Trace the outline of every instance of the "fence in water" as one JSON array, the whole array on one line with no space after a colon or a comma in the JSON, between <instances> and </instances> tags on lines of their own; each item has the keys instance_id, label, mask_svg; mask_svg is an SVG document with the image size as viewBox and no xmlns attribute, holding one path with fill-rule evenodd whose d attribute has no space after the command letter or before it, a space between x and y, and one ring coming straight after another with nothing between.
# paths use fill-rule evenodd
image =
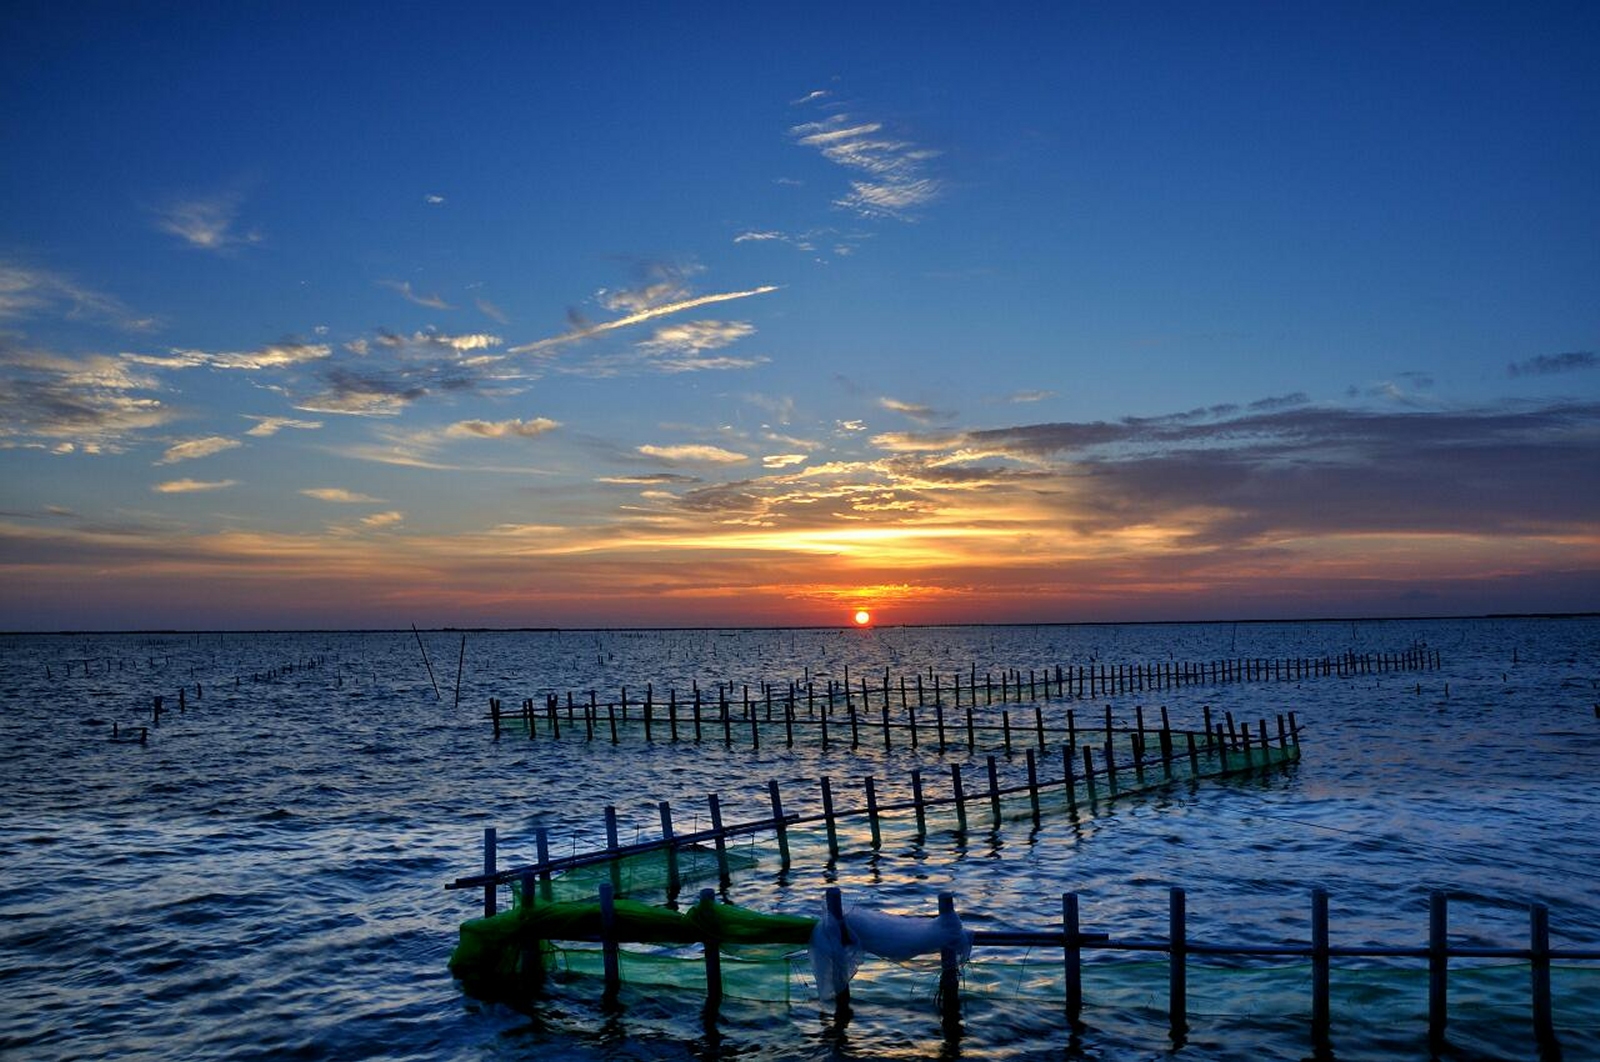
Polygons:
<instances>
[{"instance_id":1,"label":"fence in water","mask_svg":"<svg viewBox=\"0 0 1600 1062\"><path fill-rule=\"evenodd\" d=\"M998 684L992 671L980 675L975 667L946 674L934 670L894 679L888 669L871 681L859 674L853 684L846 666L841 679L827 678L821 687L810 675L752 686L721 682L704 691L696 681L684 698L672 687L663 701L648 682L641 697L622 686L615 700L600 701L597 691L546 693L541 705L531 698L508 710L499 698L490 698L488 715L497 740L507 726L518 726L530 737L561 738L563 721L570 736L580 728L590 741L597 730L618 742L620 729L637 729L646 740L704 740L707 726L731 746L735 728L748 727L751 745L760 747L760 724L782 723L790 746L796 731L816 733L826 748L832 730L848 726L853 747L860 744L860 731L877 729L887 748L893 731L906 733L914 746L930 730L944 749L947 707L958 714L952 728L959 728L964 710L969 749L975 747L976 711L1000 704L1034 704L1037 727L1044 727L1038 704L1228 683L1302 681L1327 676L1348 676L1437 670L1443 665L1440 651L1416 646L1396 653L1347 653L1337 656L1075 666L1001 671ZM1002 709L1001 718L980 724L983 729L1010 730L1009 713Z\"/></svg>"},{"instance_id":2,"label":"fence in water","mask_svg":"<svg viewBox=\"0 0 1600 1062\"><path fill-rule=\"evenodd\" d=\"M473 994L515 1002L537 997L553 974L598 977L604 997L614 998L624 982L705 989L708 1021L726 995L792 1001L789 981L799 973L840 1022L851 1019L850 979L817 955L818 939L836 935L898 960L924 953L939 956L937 1006L946 1035L960 1035L961 995L983 990L1003 956L1043 949L1058 956L1045 980L1058 986L1065 1017L1077 1027L1096 987L1114 996L1095 957L1152 954L1166 961L1166 1013L1170 1035L1181 1044L1192 1014L1190 980L1219 970L1216 961L1301 964L1290 974L1306 987L1314 1042L1326 1048L1332 1029L1338 960L1380 959L1390 963L1421 962L1426 976L1426 1021L1430 1038L1441 1043L1447 1026L1449 969L1454 960L1506 960L1526 965L1528 1014L1541 1048L1557 1044L1551 964L1600 961L1600 949L1553 948L1547 907L1531 904L1527 947L1467 946L1449 942L1447 894L1430 894L1426 943L1401 945L1333 944L1326 891L1312 891L1308 940L1263 945L1200 939L1190 936L1186 892L1171 888L1166 937L1135 936L1082 928L1078 893L1062 895L1060 924L1050 927L962 930L952 896L941 895L938 917L895 922L887 916L844 909L838 889L827 890L822 918L764 914L717 902L715 890L702 889L698 902L680 912L675 902L684 884L715 875L727 887L731 870L753 864L727 848L733 840L767 834L775 841L782 867L789 868L791 839L809 827L823 829L813 842L836 859L841 823L865 821L874 850L891 822L924 838L932 814L954 815L957 833L968 830L972 804L987 805L997 828L1008 814L1040 820L1042 803L1077 814L1083 806L1179 782L1275 768L1298 760L1300 729L1291 714L1272 743L1265 726L1197 731L1110 731L1082 734L1082 770L1072 747L1063 748L1061 778L1041 783L1033 747L1026 750L1026 782L1003 784L994 755L986 758L987 786L969 792L959 764L952 764L949 796L929 796L919 771L910 772L911 800L881 801L873 778L863 779L861 805L839 806L827 778L819 778L820 813L786 813L777 782L769 782L770 816L727 824L717 795L708 797L711 829L676 833L670 803L660 802L660 837L621 844L615 808L605 808L605 848L552 857L547 829L536 830L537 861L502 867L495 829L485 830L483 872L455 879L446 888L483 890L484 918L465 922L451 968ZM627 898L665 887L668 907L653 907ZM795 949L809 944L812 968L803 971ZM498 892L510 887L514 906L501 911ZM654 944L656 953L624 948L625 944ZM1153 998L1147 975L1140 996Z\"/></svg>"},{"instance_id":3,"label":"fence in water","mask_svg":"<svg viewBox=\"0 0 1600 1062\"><path fill-rule=\"evenodd\" d=\"M705 988L705 1021L712 1023L726 994L791 1001L785 980L782 994L751 989L748 969L734 974L747 987L730 990L728 963L759 965L794 960L792 949L808 945L817 1000L842 1024L852 1019L852 989L829 952L865 951L902 961L921 955L938 955L938 989L934 998L946 1037L960 1037L964 981L973 980L967 962L973 952L1053 951L1064 1014L1079 1029L1102 971L1089 954L1159 955L1166 960L1165 1009L1169 1033L1176 1045L1182 1045L1192 1016L1190 978L1219 968L1208 960L1309 964L1309 977L1302 978L1310 1014L1309 1031L1319 1057L1329 1056L1334 1020L1335 960L1381 959L1390 964L1421 961L1426 975L1426 1025L1434 1052L1442 1048L1449 1019L1450 964L1458 960L1504 960L1525 965L1527 1014L1543 1057L1560 1057L1551 965L1600 962L1600 949L1552 947L1547 907L1531 903L1527 947L1452 944L1449 939L1449 896L1441 890L1429 894L1425 943L1398 945L1334 945L1326 890L1312 890L1307 940L1265 945L1203 940L1190 936L1186 890L1170 888L1166 937L1128 936L1083 928L1078 893L1062 894L1060 925L1044 928L965 930L949 893L941 894L936 918L903 918L843 907L840 889L827 889L822 917L765 915L717 902L714 889L703 889L697 904L683 912L619 901L611 882L600 882L593 903L522 901L513 910L463 924L461 943L452 956L452 971L476 994L508 1001L538 997L553 971L570 976L599 975L605 1000L615 1000L625 979L641 983ZM697 960L680 952L672 966L636 964L622 944L631 942L699 949L703 976L662 976L687 970ZM599 945L600 956L554 947L553 937ZM537 896L535 878L530 874L521 885L520 898ZM1138 994L1148 1001L1158 996L1145 976ZM1375 1016L1365 1003L1358 1014L1364 1023ZM1259 980L1261 967L1238 973Z\"/></svg>"},{"instance_id":4,"label":"fence in water","mask_svg":"<svg viewBox=\"0 0 1600 1062\"><path fill-rule=\"evenodd\" d=\"M1035 732L1039 745L1024 748L1025 780L1003 784L996 755L986 756L984 788L970 787L961 762L950 763L949 796L934 795L920 768L910 770L906 798L885 802L874 777L861 779L862 804L853 808L838 805L830 777L818 778L819 811L804 815L786 813L778 782L767 783L771 816L740 824L726 825L720 795L707 796L710 829L679 833L670 801L659 801L660 837L623 844L614 806L604 808L606 847L600 850L563 857L550 857L548 829L536 829L537 862L499 870L495 829L486 830L484 872L452 882L448 888L484 888L486 915L495 913L497 888L519 882L529 873L540 876L654 852L667 854L669 894L678 891L672 856L682 848L713 843L726 878L726 846L730 838L771 833L784 868L790 866L790 829L821 825L830 859L839 856L839 822L864 820L874 849L881 846L885 818L910 812L917 838L927 834L930 813L951 812L957 832L967 832L973 804L987 804L996 827L1007 817L1007 804L1039 821L1047 804L1073 814L1100 801L1175 783L1259 770L1299 760L1300 725L1293 712L1277 717L1275 741L1265 718L1239 726L1232 717L1202 731L1172 729L1164 712L1160 729L1148 729L1141 710L1136 728L1111 728L1109 708L1105 730L1074 730L1074 742L1061 746L1058 777L1046 777L1038 752L1046 748L1046 731Z\"/></svg>"}]
</instances>

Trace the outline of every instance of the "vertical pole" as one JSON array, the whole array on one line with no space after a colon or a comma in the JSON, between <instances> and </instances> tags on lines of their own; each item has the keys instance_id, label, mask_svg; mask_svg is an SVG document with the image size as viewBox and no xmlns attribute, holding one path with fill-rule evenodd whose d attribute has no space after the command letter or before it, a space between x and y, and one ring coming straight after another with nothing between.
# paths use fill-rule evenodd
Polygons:
<instances>
[{"instance_id":1,"label":"vertical pole","mask_svg":"<svg viewBox=\"0 0 1600 1062\"><path fill-rule=\"evenodd\" d=\"M622 892L618 828L616 810L613 805L606 805L603 810L607 843L609 873L614 892Z\"/></svg>"},{"instance_id":2,"label":"vertical pole","mask_svg":"<svg viewBox=\"0 0 1600 1062\"><path fill-rule=\"evenodd\" d=\"M706 1005L708 1012L714 1013L722 1000L723 990L720 961L720 947L719 942L709 937L703 942L704 960L706 975ZM699 893L699 903L708 907L713 907L717 903L714 889L706 888Z\"/></svg>"},{"instance_id":3,"label":"vertical pole","mask_svg":"<svg viewBox=\"0 0 1600 1062\"><path fill-rule=\"evenodd\" d=\"M1042 751L1046 748L1046 740L1042 709L1039 705L1035 705L1034 709L1037 747ZM1045 677L1048 679L1048 672Z\"/></svg>"},{"instance_id":4,"label":"vertical pole","mask_svg":"<svg viewBox=\"0 0 1600 1062\"><path fill-rule=\"evenodd\" d=\"M1436 1047L1442 1043L1447 1021L1448 909L1447 895L1442 891L1433 891L1429 897L1429 979L1428 1002L1430 1042Z\"/></svg>"},{"instance_id":5,"label":"vertical pole","mask_svg":"<svg viewBox=\"0 0 1600 1062\"><path fill-rule=\"evenodd\" d=\"M960 763L952 763L951 767L953 794L958 826L958 833L965 834L967 830L967 820L965 804L965 796Z\"/></svg>"},{"instance_id":6,"label":"vertical pole","mask_svg":"<svg viewBox=\"0 0 1600 1062\"><path fill-rule=\"evenodd\" d=\"M1034 749L1030 747L1025 750L1025 758L1030 802L1033 820L1036 825L1040 822L1040 809L1037 768L1035 753Z\"/></svg>"},{"instance_id":7,"label":"vertical pole","mask_svg":"<svg viewBox=\"0 0 1600 1062\"><path fill-rule=\"evenodd\" d=\"M1532 1016L1536 1038L1542 1048L1555 1043L1551 992L1549 923L1548 909L1545 904L1536 902L1530 905L1530 940Z\"/></svg>"},{"instance_id":8,"label":"vertical pole","mask_svg":"<svg viewBox=\"0 0 1600 1062\"><path fill-rule=\"evenodd\" d=\"M827 776L822 776L819 780L828 848L830 859L838 857L838 844L835 817L835 813L830 780Z\"/></svg>"},{"instance_id":9,"label":"vertical pole","mask_svg":"<svg viewBox=\"0 0 1600 1062\"><path fill-rule=\"evenodd\" d=\"M1062 748L1063 771L1063 783L1070 813L1076 816L1077 809L1076 792L1076 782L1074 776L1074 759L1075 751L1073 746L1069 745Z\"/></svg>"},{"instance_id":10,"label":"vertical pole","mask_svg":"<svg viewBox=\"0 0 1600 1062\"><path fill-rule=\"evenodd\" d=\"M882 724L884 748L887 753L891 749L890 722L888 705L886 702L881 709L881 720Z\"/></svg>"},{"instance_id":11,"label":"vertical pole","mask_svg":"<svg viewBox=\"0 0 1600 1062\"><path fill-rule=\"evenodd\" d=\"M537 859L542 868L540 874L540 887L542 897L547 901L553 898L552 880L548 865L550 860L549 845L549 832L547 827L541 825L535 828Z\"/></svg>"},{"instance_id":12,"label":"vertical pole","mask_svg":"<svg viewBox=\"0 0 1600 1062\"><path fill-rule=\"evenodd\" d=\"M936 730L937 734L938 750L941 755L945 753L946 749L945 723L943 705L935 705Z\"/></svg>"},{"instance_id":13,"label":"vertical pole","mask_svg":"<svg viewBox=\"0 0 1600 1062\"><path fill-rule=\"evenodd\" d=\"M871 837L871 844L874 849L881 848L881 837L874 778L868 776L864 781L867 812Z\"/></svg>"},{"instance_id":14,"label":"vertical pole","mask_svg":"<svg viewBox=\"0 0 1600 1062\"><path fill-rule=\"evenodd\" d=\"M1314 1043L1320 1046L1326 1044L1330 1030L1329 951L1328 894L1324 888L1315 888L1312 893L1312 1032Z\"/></svg>"},{"instance_id":15,"label":"vertical pole","mask_svg":"<svg viewBox=\"0 0 1600 1062\"><path fill-rule=\"evenodd\" d=\"M837 887L830 887L825 892L825 903L827 912L838 925L842 944L848 947L851 942L848 928L845 922L842 907L842 899L840 891ZM850 998L850 991L846 983L836 995L834 1005L836 1020L841 1023L848 1021L851 1013Z\"/></svg>"},{"instance_id":16,"label":"vertical pole","mask_svg":"<svg viewBox=\"0 0 1600 1062\"><path fill-rule=\"evenodd\" d=\"M925 838L926 830L924 795L921 773L919 768L912 768L911 777L914 811L916 823L916 838L920 841Z\"/></svg>"},{"instance_id":17,"label":"vertical pole","mask_svg":"<svg viewBox=\"0 0 1600 1062\"><path fill-rule=\"evenodd\" d=\"M605 985L604 996L607 1001L614 1001L620 988L619 950L616 939L614 896L613 885L607 881L598 886Z\"/></svg>"},{"instance_id":18,"label":"vertical pole","mask_svg":"<svg viewBox=\"0 0 1600 1062\"><path fill-rule=\"evenodd\" d=\"M786 870L790 865L790 854L787 836L787 825L785 821L778 781L769 779L768 786L773 818L780 852L780 866Z\"/></svg>"},{"instance_id":19,"label":"vertical pole","mask_svg":"<svg viewBox=\"0 0 1600 1062\"><path fill-rule=\"evenodd\" d=\"M673 823L670 802L663 800L658 803L663 840L667 863L668 882L667 887L669 899L675 897L681 887Z\"/></svg>"},{"instance_id":20,"label":"vertical pole","mask_svg":"<svg viewBox=\"0 0 1600 1062\"><path fill-rule=\"evenodd\" d=\"M1070 892L1062 895L1064 968L1065 984L1065 1009L1068 1020L1075 1029L1079 1026L1083 1000L1082 995L1080 934L1078 894Z\"/></svg>"},{"instance_id":21,"label":"vertical pole","mask_svg":"<svg viewBox=\"0 0 1600 1062\"><path fill-rule=\"evenodd\" d=\"M519 967L526 984L535 993L542 987L544 978L544 968L541 942L536 939L525 939L522 946ZM535 887L535 874L527 873L521 876L520 887L522 903L532 907Z\"/></svg>"},{"instance_id":22,"label":"vertical pole","mask_svg":"<svg viewBox=\"0 0 1600 1062\"><path fill-rule=\"evenodd\" d=\"M986 764L994 823L997 828L1001 825L1001 805L996 760L995 756L991 755L986 758Z\"/></svg>"},{"instance_id":23,"label":"vertical pole","mask_svg":"<svg viewBox=\"0 0 1600 1062\"><path fill-rule=\"evenodd\" d=\"M1182 1044L1186 1030L1187 975L1186 964L1187 951L1186 894L1182 888L1172 887L1169 893L1169 1019L1170 1034L1175 1043Z\"/></svg>"},{"instance_id":24,"label":"vertical pole","mask_svg":"<svg viewBox=\"0 0 1600 1062\"><path fill-rule=\"evenodd\" d=\"M947 1037L959 1035L961 1010L958 954L955 947L948 944L941 947L941 970L939 982L938 995L942 1029ZM953 894L944 891L938 895L938 908L941 918L954 915Z\"/></svg>"},{"instance_id":25,"label":"vertical pole","mask_svg":"<svg viewBox=\"0 0 1600 1062\"><path fill-rule=\"evenodd\" d=\"M486 827L484 831L483 870L484 875L492 875L496 873L497 847L497 832L495 827ZM497 886L493 881L484 885L484 916L489 917L497 914Z\"/></svg>"},{"instance_id":26,"label":"vertical pole","mask_svg":"<svg viewBox=\"0 0 1600 1062\"><path fill-rule=\"evenodd\" d=\"M714 793L708 795L708 803L721 881L727 881L729 876L729 870L726 851L726 838L723 827L719 796Z\"/></svg>"}]
</instances>

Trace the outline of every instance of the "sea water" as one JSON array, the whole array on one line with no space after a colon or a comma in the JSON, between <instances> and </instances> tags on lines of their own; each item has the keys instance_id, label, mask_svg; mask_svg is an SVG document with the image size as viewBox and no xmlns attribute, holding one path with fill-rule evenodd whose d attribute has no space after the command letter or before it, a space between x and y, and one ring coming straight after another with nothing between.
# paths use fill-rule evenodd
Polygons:
<instances>
[{"instance_id":1,"label":"sea water","mask_svg":"<svg viewBox=\"0 0 1600 1062\"><path fill-rule=\"evenodd\" d=\"M601 701L701 688L868 678L965 675L1072 666L1436 650L1440 669L1183 687L1049 702L1050 720L1167 709L1175 727L1197 727L1204 707L1248 721L1294 711L1304 729L1300 763L1261 775L1171 786L1068 814L990 822L979 804L966 834L935 826L921 842L892 831L876 853L852 832L831 864L800 843L794 865L780 874L769 839L748 846L757 866L735 874L725 898L761 910L816 914L829 884L853 901L900 913L932 913L938 892L952 891L969 926L1046 929L1059 922L1062 892L1079 893L1084 927L1121 937L1164 937L1170 887L1187 890L1190 940L1266 944L1306 942L1311 888L1328 889L1335 944L1422 945L1430 891L1449 893L1452 944L1525 945L1529 902L1547 903L1556 946L1600 948L1600 625L1592 617L1238 624L676 631L376 632L17 635L0 637L0 1055L20 1059L268 1059L907 1058L1298 1059L1311 1056L1307 967L1192 961L1190 1030L1175 1042L1166 1026L1164 961L1088 967L1082 1028L1069 1025L1048 973L1059 952L969 969L960 1035L944 1035L931 999L936 966L862 967L852 1021L841 1028L802 991L786 1003L730 999L708 1024L696 990L628 988L609 1011L592 982L563 985L526 1013L466 998L445 966L460 922L481 912L482 891L443 888L480 867L484 827L498 828L503 864L532 859L534 829L547 827L557 855L602 845L604 805L616 807L624 841L658 835L657 801L671 800L679 831L707 826L706 794L719 793L729 822L768 815L767 780L779 781L789 811L815 811L816 778L830 775L845 805L869 774L896 800L915 766L938 796L954 761L982 788L983 753L839 740L822 752L813 734L786 748L779 725L752 751L747 740L662 741L568 729L559 743L510 726L494 741L486 706L596 690ZM1332 1050L1339 1059L1428 1058L1425 986L1415 961L1400 971L1354 960L1336 963ZM1535 1058L1525 974L1456 961L1444 1058ZM1600 1058L1600 978L1558 969L1556 1018L1565 1059ZM1007 781L1016 781L1031 708L1020 706L1016 756L995 748Z\"/></svg>"}]
</instances>

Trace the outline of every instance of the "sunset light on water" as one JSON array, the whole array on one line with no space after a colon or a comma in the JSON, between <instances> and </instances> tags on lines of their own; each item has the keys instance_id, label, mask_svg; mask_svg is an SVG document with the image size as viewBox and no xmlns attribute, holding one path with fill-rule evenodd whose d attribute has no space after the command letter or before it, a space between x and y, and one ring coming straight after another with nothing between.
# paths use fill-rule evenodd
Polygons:
<instances>
[{"instance_id":1,"label":"sunset light on water","mask_svg":"<svg viewBox=\"0 0 1600 1062\"><path fill-rule=\"evenodd\" d=\"M381 1062L905 1061L1600 1058L1600 449L1600 4L1521 4L837 4L202 3L197 0L9 0L0 53L0 799L2 1056L144 1062L311 1057Z\"/></svg>"}]
</instances>

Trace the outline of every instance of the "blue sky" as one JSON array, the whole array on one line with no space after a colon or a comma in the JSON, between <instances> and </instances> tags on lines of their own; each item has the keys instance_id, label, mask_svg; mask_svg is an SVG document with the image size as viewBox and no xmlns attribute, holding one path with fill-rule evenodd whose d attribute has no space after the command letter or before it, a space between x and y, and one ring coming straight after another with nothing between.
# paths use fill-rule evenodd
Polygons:
<instances>
[{"instance_id":1,"label":"blue sky","mask_svg":"<svg viewBox=\"0 0 1600 1062\"><path fill-rule=\"evenodd\" d=\"M886 622L1136 619L1600 608L1600 357L1600 15L1592 5L949 5L620 7L18 4L0 33L0 396L0 560L7 572L0 627L828 623L865 604Z\"/></svg>"}]
</instances>

